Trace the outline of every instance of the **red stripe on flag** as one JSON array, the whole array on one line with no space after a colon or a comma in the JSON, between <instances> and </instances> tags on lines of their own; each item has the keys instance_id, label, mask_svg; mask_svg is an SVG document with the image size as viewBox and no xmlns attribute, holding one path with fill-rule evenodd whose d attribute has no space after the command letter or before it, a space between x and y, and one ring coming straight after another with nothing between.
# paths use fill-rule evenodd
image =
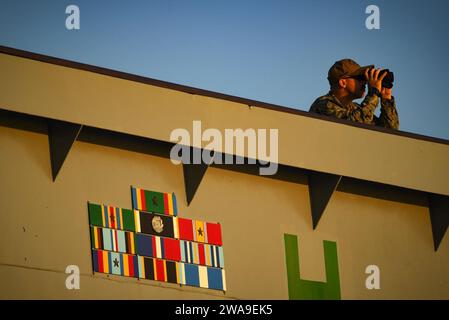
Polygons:
<instances>
[{"instance_id":1,"label":"red stripe on flag","mask_svg":"<svg viewBox=\"0 0 449 320\"><path fill-rule=\"evenodd\" d=\"M140 194L142 206L141 210L142 209L143 211L147 211L146 206L145 193L143 189L140 189Z\"/></svg>"},{"instance_id":2,"label":"red stripe on flag","mask_svg":"<svg viewBox=\"0 0 449 320\"><path fill-rule=\"evenodd\" d=\"M165 261L164 260L156 259L156 261L157 279L155 280L162 281L166 281L166 277L164 269L165 269L164 266Z\"/></svg>"},{"instance_id":3,"label":"red stripe on flag","mask_svg":"<svg viewBox=\"0 0 449 320\"><path fill-rule=\"evenodd\" d=\"M205 265L205 257L204 244L199 243L198 245L199 257L199 262L201 265Z\"/></svg>"},{"instance_id":4,"label":"red stripe on flag","mask_svg":"<svg viewBox=\"0 0 449 320\"><path fill-rule=\"evenodd\" d=\"M168 200L168 196L167 193L164 193L164 213L167 215L171 214L169 212Z\"/></svg>"},{"instance_id":5,"label":"red stripe on flag","mask_svg":"<svg viewBox=\"0 0 449 320\"><path fill-rule=\"evenodd\" d=\"M164 250L165 256L164 258L168 260L180 261L181 259L180 245L180 241L178 239L168 238L163 238L164 244Z\"/></svg>"},{"instance_id":6,"label":"red stripe on flag","mask_svg":"<svg viewBox=\"0 0 449 320\"><path fill-rule=\"evenodd\" d=\"M179 237L179 238L183 240L187 240L194 241L194 237L193 230L192 220L189 219L179 218L178 217Z\"/></svg>"},{"instance_id":7,"label":"red stripe on flag","mask_svg":"<svg viewBox=\"0 0 449 320\"><path fill-rule=\"evenodd\" d=\"M156 237L154 236L151 237L152 244L152 248L153 256L156 257L157 257L156 241Z\"/></svg>"},{"instance_id":8,"label":"red stripe on flag","mask_svg":"<svg viewBox=\"0 0 449 320\"><path fill-rule=\"evenodd\" d=\"M217 223L206 223L207 237L208 243L221 246L222 242L221 225Z\"/></svg>"},{"instance_id":9,"label":"red stripe on flag","mask_svg":"<svg viewBox=\"0 0 449 320\"><path fill-rule=\"evenodd\" d=\"M97 251L98 262L98 266L99 272L104 273L103 255L103 252L101 251Z\"/></svg>"},{"instance_id":10,"label":"red stripe on flag","mask_svg":"<svg viewBox=\"0 0 449 320\"><path fill-rule=\"evenodd\" d=\"M115 240L114 238L115 242L115 248L117 252L119 251L118 244L118 234L117 230L114 230L115 236Z\"/></svg>"},{"instance_id":11,"label":"red stripe on flag","mask_svg":"<svg viewBox=\"0 0 449 320\"><path fill-rule=\"evenodd\" d=\"M115 220L114 207L110 206L108 208L109 214L109 218L110 228L114 229L116 228L115 225Z\"/></svg>"},{"instance_id":12,"label":"red stripe on flag","mask_svg":"<svg viewBox=\"0 0 449 320\"><path fill-rule=\"evenodd\" d=\"M128 261L129 271L129 275L130 277L134 277L135 276L134 273L134 260L132 255L127 255Z\"/></svg>"}]
</instances>

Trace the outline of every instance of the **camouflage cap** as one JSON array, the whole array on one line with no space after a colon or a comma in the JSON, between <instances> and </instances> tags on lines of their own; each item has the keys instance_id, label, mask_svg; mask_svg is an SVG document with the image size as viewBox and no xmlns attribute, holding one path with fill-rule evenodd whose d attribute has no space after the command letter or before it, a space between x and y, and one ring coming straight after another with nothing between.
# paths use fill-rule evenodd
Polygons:
<instances>
[{"instance_id":1,"label":"camouflage cap","mask_svg":"<svg viewBox=\"0 0 449 320\"><path fill-rule=\"evenodd\" d=\"M343 59L334 63L332 67L328 70L328 80L331 82L335 82L342 78L346 78L352 76L363 75L366 69L374 66L372 65L361 67L358 63L351 59Z\"/></svg>"}]
</instances>

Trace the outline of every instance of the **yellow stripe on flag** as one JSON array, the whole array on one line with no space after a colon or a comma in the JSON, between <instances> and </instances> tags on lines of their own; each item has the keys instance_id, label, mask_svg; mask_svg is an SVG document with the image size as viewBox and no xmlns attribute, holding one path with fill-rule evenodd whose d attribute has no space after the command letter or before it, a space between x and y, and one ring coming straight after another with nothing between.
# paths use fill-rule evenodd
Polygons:
<instances>
[{"instance_id":1,"label":"yellow stripe on flag","mask_svg":"<svg viewBox=\"0 0 449 320\"><path fill-rule=\"evenodd\" d=\"M183 263L182 262L180 267L182 268L182 277L181 282L182 280L182 284L186 284L185 273L185 264Z\"/></svg>"},{"instance_id":2,"label":"yellow stripe on flag","mask_svg":"<svg viewBox=\"0 0 449 320\"><path fill-rule=\"evenodd\" d=\"M142 209L142 201L140 193L140 189L136 187L135 189L137 202L137 209Z\"/></svg>"},{"instance_id":3,"label":"yellow stripe on flag","mask_svg":"<svg viewBox=\"0 0 449 320\"><path fill-rule=\"evenodd\" d=\"M138 210L134 210L135 227L136 232L141 232L140 219L139 211Z\"/></svg>"},{"instance_id":4,"label":"yellow stripe on flag","mask_svg":"<svg viewBox=\"0 0 449 320\"><path fill-rule=\"evenodd\" d=\"M226 270L222 269L222 277L223 291L226 291L226 282L225 275L225 271Z\"/></svg>"},{"instance_id":5,"label":"yellow stripe on flag","mask_svg":"<svg viewBox=\"0 0 449 320\"><path fill-rule=\"evenodd\" d=\"M159 258L163 258L162 255L161 245L162 239L160 237L156 236L155 238L156 246L156 257Z\"/></svg>"},{"instance_id":6,"label":"yellow stripe on flag","mask_svg":"<svg viewBox=\"0 0 449 320\"><path fill-rule=\"evenodd\" d=\"M208 282L207 267L205 266L199 266L199 279L200 287L204 288L208 288Z\"/></svg>"},{"instance_id":7,"label":"yellow stripe on flag","mask_svg":"<svg viewBox=\"0 0 449 320\"><path fill-rule=\"evenodd\" d=\"M129 233L130 235L131 245L130 243L131 249L131 253L134 254L135 254L135 244L134 233Z\"/></svg>"},{"instance_id":8,"label":"yellow stripe on flag","mask_svg":"<svg viewBox=\"0 0 449 320\"><path fill-rule=\"evenodd\" d=\"M129 265L127 255L123 254L123 264L124 274L125 276L129 276Z\"/></svg>"},{"instance_id":9,"label":"yellow stripe on flag","mask_svg":"<svg viewBox=\"0 0 449 320\"><path fill-rule=\"evenodd\" d=\"M173 224L174 234L174 238L179 239L179 232L178 219L177 217L173 217Z\"/></svg>"},{"instance_id":10,"label":"yellow stripe on flag","mask_svg":"<svg viewBox=\"0 0 449 320\"><path fill-rule=\"evenodd\" d=\"M196 220L195 221L195 227L196 237L196 241L200 242L204 242L205 238L204 233L204 225L202 221Z\"/></svg>"},{"instance_id":11,"label":"yellow stripe on flag","mask_svg":"<svg viewBox=\"0 0 449 320\"><path fill-rule=\"evenodd\" d=\"M94 241L94 248L97 249L99 248L98 238L97 231L98 228L97 227L93 227Z\"/></svg>"},{"instance_id":12,"label":"yellow stripe on flag","mask_svg":"<svg viewBox=\"0 0 449 320\"><path fill-rule=\"evenodd\" d=\"M157 272L156 259L152 259L153 265L154 275L154 279L157 279Z\"/></svg>"},{"instance_id":13,"label":"yellow stripe on flag","mask_svg":"<svg viewBox=\"0 0 449 320\"><path fill-rule=\"evenodd\" d=\"M124 230L123 221L123 217L122 208L119 209L120 221L120 226L121 228L119 229Z\"/></svg>"},{"instance_id":14,"label":"yellow stripe on flag","mask_svg":"<svg viewBox=\"0 0 449 320\"><path fill-rule=\"evenodd\" d=\"M168 201L168 211L169 215L173 215L174 213L173 209L173 205L172 194L168 194L168 193L166 194Z\"/></svg>"},{"instance_id":15,"label":"yellow stripe on flag","mask_svg":"<svg viewBox=\"0 0 449 320\"><path fill-rule=\"evenodd\" d=\"M164 278L166 283L167 281L167 273L166 262L167 261L163 260L164 274Z\"/></svg>"},{"instance_id":16,"label":"yellow stripe on flag","mask_svg":"<svg viewBox=\"0 0 449 320\"><path fill-rule=\"evenodd\" d=\"M198 264L199 264L199 256L198 243L192 243L193 253L192 252L193 258L193 263Z\"/></svg>"},{"instance_id":17,"label":"yellow stripe on flag","mask_svg":"<svg viewBox=\"0 0 449 320\"><path fill-rule=\"evenodd\" d=\"M102 251L103 257L103 268L105 273L110 273L109 265L109 261L108 252L106 251Z\"/></svg>"},{"instance_id":18,"label":"yellow stripe on flag","mask_svg":"<svg viewBox=\"0 0 449 320\"><path fill-rule=\"evenodd\" d=\"M212 266L211 265L210 248L211 247L207 244L205 244L204 247L205 255L206 265Z\"/></svg>"}]
</instances>

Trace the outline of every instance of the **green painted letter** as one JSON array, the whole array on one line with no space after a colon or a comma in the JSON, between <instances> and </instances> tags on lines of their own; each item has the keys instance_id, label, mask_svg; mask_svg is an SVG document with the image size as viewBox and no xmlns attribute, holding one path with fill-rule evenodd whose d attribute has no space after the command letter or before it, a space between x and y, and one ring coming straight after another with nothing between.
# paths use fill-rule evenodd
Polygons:
<instances>
[{"instance_id":1,"label":"green painted letter","mask_svg":"<svg viewBox=\"0 0 449 320\"><path fill-rule=\"evenodd\" d=\"M297 236L288 234L284 234L286 260L288 284L289 299L294 300L300 299L339 300L340 298L340 285L336 242L328 241L323 241L326 275L327 282L323 282L306 280L301 279L300 275L298 247Z\"/></svg>"}]
</instances>

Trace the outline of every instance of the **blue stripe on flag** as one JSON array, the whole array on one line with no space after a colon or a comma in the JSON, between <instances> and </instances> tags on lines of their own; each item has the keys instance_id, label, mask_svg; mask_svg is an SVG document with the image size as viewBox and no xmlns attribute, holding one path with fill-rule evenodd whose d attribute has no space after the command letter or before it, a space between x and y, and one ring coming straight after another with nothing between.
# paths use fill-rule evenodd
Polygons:
<instances>
[{"instance_id":1,"label":"blue stripe on flag","mask_svg":"<svg viewBox=\"0 0 449 320\"><path fill-rule=\"evenodd\" d=\"M198 266L190 264L185 264L185 274L186 284L191 286L195 286L199 287L199 275Z\"/></svg>"},{"instance_id":2,"label":"blue stripe on flag","mask_svg":"<svg viewBox=\"0 0 449 320\"><path fill-rule=\"evenodd\" d=\"M177 204L176 197L175 193L172 193L173 197L172 196L173 208L174 216L177 216Z\"/></svg>"},{"instance_id":3,"label":"blue stripe on flag","mask_svg":"<svg viewBox=\"0 0 449 320\"><path fill-rule=\"evenodd\" d=\"M103 205L104 210L103 210L105 214L104 213L105 219L105 225L106 227L110 227L109 220L109 214L108 209L106 205Z\"/></svg>"},{"instance_id":4,"label":"blue stripe on flag","mask_svg":"<svg viewBox=\"0 0 449 320\"><path fill-rule=\"evenodd\" d=\"M92 250L92 256L93 264L93 268L95 272L98 272L99 268L98 267L98 252L94 250Z\"/></svg>"},{"instance_id":5,"label":"blue stripe on flag","mask_svg":"<svg viewBox=\"0 0 449 320\"><path fill-rule=\"evenodd\" d=\"M136 277L137 278L139 274L139 269L137 256L135 255L132 256L134 268L134 277Z\"/></svg>"},{"instance_id":6,"label":"blue stripe on flag","mask_svg":"<svg viewBox=\"0 0 449 320\"><path fill-rule=\"evenodd\" d=\"M215 256L214 246L212 244L209 248L211 259L211 265L215 267L216 267Z\"/></svg>"},{"instance_id":7,"label":"blue stripe on flag","mask_svg":"<svg viewBox=\"0 0 449 320\"><path fill-rule=\"evenodd\" d=\"M122 229L121 225L120 214L120 208L116 207L118 208L115 208L116 213L117 229Z\"/></svg>"},{"instance_id":8,"label":"blue stripe on flag","mask_svg":"<svg viewBox=\"0 0 449 320\"><path fill-rule=\"evenodd\" d=\"M208 287L211 289L223 290L223 286L222 271L221 269L213 268L207 268L208 282Z\"/></svg>"},{"instance_id":9,"label":"blue stripe on flag","mask_svg":"<svg viewBox=\"0 0 449 320\"><path fill-rule=\"evenodd\" d=\"M120 274L123 275L124 275L124 271L123 260L123 254L120 254L120 263L119 261L120 265Z\"/></svg>"},{"instance_id":10,"label":"blue stripe on flag","mask_svg":"<svg viewBox=\"0 0 449 320\"><path fill-rule=\"evenodd\" d=\"M131 187L132 197L132 203L133 209L137 209L137 205L136 190L134 187Z\"/></svg>"},{"instance_id":11,"label":"blue stripe on flag","mask_svg":"<svg viewBox=\"0 0 449 320\"><path fill-rule=\"evenodd\" d=\"M152 236L146 235L140 233L136 233L135 236L135 240L136 254L139 255L150 257L154 257L154 255L152 245Z\"/></svg>"},{"instance_id":12,"label":"blue stripe on flag","mask_svg":"<svg viewBox=\"0 0 449 320\"><path fill-rule=\"evenodd\" d=\"M108 262L109 270L107 270L107 274L108 273L112 274L112 266L113 268L112 261L111 252L107 252L108 258Z\"/></svg>"}]
</instances>

